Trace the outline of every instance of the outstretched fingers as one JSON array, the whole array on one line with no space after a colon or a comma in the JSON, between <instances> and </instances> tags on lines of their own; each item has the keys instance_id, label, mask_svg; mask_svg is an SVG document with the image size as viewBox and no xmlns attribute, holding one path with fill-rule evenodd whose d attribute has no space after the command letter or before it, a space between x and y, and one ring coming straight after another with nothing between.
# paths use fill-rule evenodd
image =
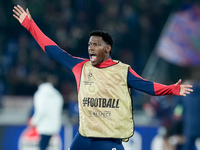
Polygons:
<instances>
[{"instance_id":1,"label":"outstretched fingers","mask_svg":"<svg viewBox=\"0 0 200 150\"><path fill-rule=\"evenodd\" d=\"M18 20L19 20L20 14L21 16L20 11L17 6L14 6L13 11L14 12L13 16Z\"/></svg>"},{"instance_id":2,"label":"outstretched fingers","mask_svg":"<svg viewBox=\"0 0 200 150\"><path fill-rule=\"evenodd\" d=\"M31 21L32 18L30 13L27 7L26 12L28 15L28 17Z\"/></svg>"},{"instance_id":3,"label":"outstretched fingers","mask_svg":"<svg viewBox=\"0 0 200 150\"><path fill-rule=\"evenodd\" d=\"M182 80L180 78L177 83L174 85L178 85L181 84Z\"/></svg>"},{"instance_id":4,"label":"outstretched fingers","mask_svg":"<svg viewBox=\"0 0 200 150\"><path fill-rule=\"evenodd\" d=\"M24 9L19 5L15 6L14 6L13 12L17 15L16 16L20 17L21 14L25 13Z\"/></svg>"},{"instance_id":5,"label":"outstretched fingers","mask_svg":"<svg viewBox=\"0 0 200 150\"><path fill-rule=\"evenodd\" d=\"M17 19L21 24L25 18L27 14L24 10L20 5L16 5L18 6L14 6L13 11L14 12L13 17Z\"/></svg>"},{"instance_id":6,"label":"outstretched fingers","mask_svg":"<svg viewBox=\"0 0 200 150\"><path fill-rule=\"evenodd\" d=\"M194 86L190 85L181 85L180 88L181 88L180 91L180 95L182 96L186 96L186 94L190 94L190 92L193 92L193 89L190 89Z\"/></svg>"},{"instance_id":7,"label":"outstretched fingers","mask_svg":"<svg viewBox=\"0 0 200 150\"><path fill-rule=\"evenodd\" d=\"M193 92L193 89L190 89L194 86L190 85L185 85L186 91Z\"/></svg>"},{"instance_id":8,"label":"outstretched fingers","mask_svg":"<svg viewBox=\"0 0 200 150\"><path fill-rule=\"evenodd\" d=\"M16 11L14 8L13 11L14 12L13 16L19 17L20 15L21 14L17 12L19 11Z\"/></svg>"},{"instance_id":9,"label":"outstretched fingers","mask_svg":"<svg viewBox=\"0 0 200 150\"><path fill-rule=\"evenodd\" d=\"M17 5L18 10L22 13L25 13L25 10L19 5Z\"/></svg>"}]
</instances>

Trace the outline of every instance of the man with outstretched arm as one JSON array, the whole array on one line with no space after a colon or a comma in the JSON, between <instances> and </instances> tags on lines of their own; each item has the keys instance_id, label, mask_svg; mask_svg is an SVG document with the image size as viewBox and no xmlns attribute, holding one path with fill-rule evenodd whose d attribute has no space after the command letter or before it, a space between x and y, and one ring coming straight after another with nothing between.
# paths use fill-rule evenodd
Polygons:
<instances>
[{"instance_id":1,"label":"man with outstretched arm","mask_svg":"<svg viewBox=\"0 0 200 150\"><path fill-rule=\"evenodd\" d=\"M63 50L54 42L50 39L40 30L31 17L28 9L24 10L20 5L16 5L13 10L14 14L13 15L32 35L43 50L47 54L73 72L76 78L78 95L79 113L79 130L71 145L70 150L115 150L124 150L122 143L122 141L126 141L134 134L134 128L132 108L132 100L129 91L130 87L148 94L157 96L160 95L168 95L172 94L174 95L185 96L193 91L191 85L182 85L180 79L176 84L170 85L165 85L145 80L136 73L130 66L119 61L113 60L110 55L113 44L113 40L109 33L101 30L95 30L91 32L88 44L88 49L89 59L85 59L72 56Z\"/></svg>"}]
</instances>

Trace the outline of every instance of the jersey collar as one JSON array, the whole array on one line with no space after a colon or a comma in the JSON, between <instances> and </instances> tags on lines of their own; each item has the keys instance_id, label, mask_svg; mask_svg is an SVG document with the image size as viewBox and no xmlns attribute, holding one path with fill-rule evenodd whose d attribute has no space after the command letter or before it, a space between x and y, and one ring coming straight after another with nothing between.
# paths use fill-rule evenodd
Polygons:
<instances>
[{"instance_id":1,"label":"jersey collar","mask_svg":"<svg viewBox=\"0 0 200 150\"><path fill-rule=\"evenodd\" d=\"M105 61L101 63L94 67L100 68L104 68L117 64L117 62L114 62L111 57Z\"/></svg>"}]
</instances>

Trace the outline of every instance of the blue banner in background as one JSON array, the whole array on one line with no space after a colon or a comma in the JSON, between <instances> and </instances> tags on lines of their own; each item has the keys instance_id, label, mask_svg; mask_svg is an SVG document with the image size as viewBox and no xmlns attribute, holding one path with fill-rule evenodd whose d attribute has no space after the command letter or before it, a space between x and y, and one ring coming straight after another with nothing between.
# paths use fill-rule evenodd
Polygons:
<instances>
[{"instance_id":1,"label":"blue banner in background","mask_svg":"<svg viewBox=\"0 0 200 150\"><path fill-rule=\"evenodd\" d=\"M0 150L38 150L37 145L39 140L39 136L35 131L30 128L28 128L24 125L9 125L7 126L0 126ZM54 136L51 140L50 146L51 148L51 150L64 150L64 148L63 144L65 143L64 140L64 127L62 127L62 128L59 135Z\"/></svg>"},{"instance_id":2,"label":"blue banner in background","mask_svg":"<svg viewBox=\"0 0 200 150\"><path fill-rule=\"evenodd\" d=\"M33 130L26 127L26 125L11 125L7 126L0 126L0 149L3 150L25 150L23 149L30 150L38 150L37 147L38 137L37 133ZM134 149L141 150L150 150L151 145L152 141L157 134L157 127L136 127L134 136L130 139L128 143L123 143L124 147L128 150L136 150ZM73 126L72 125L70 126L62 127L62 130L61 130L59 135L54 137L50 145L51 149L52 150L68 150L69 146L78 130L78 126L77 125Z\"/></svg>"},{"instance_id":3,"label":"blue banner in background","mask_svg":"<svg viewBox=\"0 0 200 150\"><path fill-rule=\"evenodd\" d=\"M2 126L1 124L0 129L0 150L38 150L37 143L38 145L38 138L39 140L37 133L33 130L28 128L24 125L14 125ZM123 143L125 150L161 150L163 149L162 144L162 138L158 133L158 127L140 126L136 126L134 136L130 138L128 142ZM78 125L66 125L68 126L63 126L61 130L59 135L54 136L51 140L51 142L48 150L68 150L69 147L72 141L78 130Z\"/></svg>"}]
</instances>

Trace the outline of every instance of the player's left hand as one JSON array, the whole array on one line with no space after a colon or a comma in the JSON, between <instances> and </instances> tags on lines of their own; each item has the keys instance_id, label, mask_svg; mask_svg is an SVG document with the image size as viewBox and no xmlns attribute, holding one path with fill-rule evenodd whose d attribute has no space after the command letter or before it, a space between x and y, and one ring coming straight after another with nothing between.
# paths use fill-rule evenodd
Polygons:
<instances>
[{"instance_id":1,"label":"player's left hand","mask_svg":"<svg viewBox=\"0 0 200 150\"><path fill-rule=\"evenodd\" d=\"M180 93L179 94L180 94L180 96L186 96L186 94L190 94L190 92L193 92L193 90L191 88L193 87L192 85L184 85L180 83L183 81L180 78L179 81L175 85L180 85ZM181 84L181 85L180 84Z\"/></svg>"}]
</instances>

